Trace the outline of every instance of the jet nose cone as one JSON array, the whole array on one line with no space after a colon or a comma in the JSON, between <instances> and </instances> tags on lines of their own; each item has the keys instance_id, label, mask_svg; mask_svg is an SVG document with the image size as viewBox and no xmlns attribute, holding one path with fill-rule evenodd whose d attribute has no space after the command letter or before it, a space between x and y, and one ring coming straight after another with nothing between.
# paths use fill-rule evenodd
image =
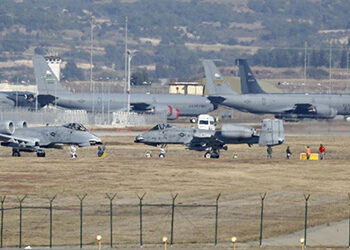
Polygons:
<instances>
[{"instance_id":1,"label":"jet nose cone","mask_svg":"<svg viewBox=\"0 0 350 250\"><path fill-rule=\"evenodd\" d=\"M99 137L95 136L93 138L89 140L90 145L93 145L102 144L102 141Z\"/></svg>"},{"instance_id":2,"label":"jet nose cone","mask_svg":"<svg viewBox=\"0 0 350 250\"><path fill-rule=\"evenodd\" d=\"M141 143L144 139L145 138L141 135L139 135L135 138L134 142L137 143Z\"/></svg>"}]
</instances>

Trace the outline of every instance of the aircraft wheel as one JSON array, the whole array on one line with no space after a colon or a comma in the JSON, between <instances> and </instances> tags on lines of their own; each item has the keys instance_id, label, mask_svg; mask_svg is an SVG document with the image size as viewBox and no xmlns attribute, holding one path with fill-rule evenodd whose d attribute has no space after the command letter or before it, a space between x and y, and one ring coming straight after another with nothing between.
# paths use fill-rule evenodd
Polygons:
<instances>
[{"instance_id":1,"label":"aircraft wheel","mask_svg":"<svg viewBox=\"0 0 350 250\"><path fill-rule=\"evenodd\" d=\"M160 153L159 156L159 158L165 158L165 154L164 153Z\"/></svg>"},{"instance_id":2,"label":"aircraft wheel","mask_svg":"<svg viewBox=\"0 0 350 250\"><path fill-rule=\"evenodd\" d=\"M46 155L45 151L38 151L37 153L37 157L45 157Z\"/></svg>"},{"instance_id":3,"label":"aircraft wheel","mask_svg":"<svg viewBox=\"0 0 350 250\"><path fill-rule=\"evenodd\" d=\"M218 159L220 156L218 153L214 153L213 155L212 153L212 158Z\"/></svg>"},{"instance_id":4,"label":"aircraft wheel","mask_svg":"<svg viewBox=\"0 0 350 250\"><path fill-rule=\"evenodd\" d=\"M191 120L190 118L190 123L196 123L196 118L192 118Z\"/></svg>"},{"instance_id":5,"label":"aircraft wheel","mask_svg":"<svg viewBox=\"0 0 350 250\"><path fill-rule=\"evenodd\" d=\"M205 158L210 159L212 156L210 152L206 152L204 155Z\"/></svg>"},{"instance_id":6,"label":"aircraft wheel","mask_svg":"<svg viewBox=\"0 0 350 250\"><path fill-rule=\"evenodd\" d=\"M15 157L20 157L21 155L19 150L15 149L13 149L12 152L12 156Z\"/></svg>"}]
</instances>

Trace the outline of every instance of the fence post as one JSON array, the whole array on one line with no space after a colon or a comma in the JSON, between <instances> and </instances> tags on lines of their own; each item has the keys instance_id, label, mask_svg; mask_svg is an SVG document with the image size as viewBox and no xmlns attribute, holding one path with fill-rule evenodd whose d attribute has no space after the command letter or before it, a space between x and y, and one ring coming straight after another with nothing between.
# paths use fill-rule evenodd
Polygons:
<instances>
[{"instance_id":1,"label":"fence post","mask_svg":"<svg viewBox=\"0 0 350 250\"><path fill-rule=\"evenodd\" d=\"M24 200L27 196L28 195L26 195L21 198L17 197L17 199L19 202L19 248L22 248L22 204Z\"/></svg>"},{"instance_id":2,"label":"fence post","mask_svg":"<svg viewBox=\"0 0 350 250\"><path fill-rule=\"evenodd\" d=\"M172 207L171 222L171 235L170 244L173 245L174 233L174 219L175 205L175 201L178 195L177 193L174 197L173 193L171 196L172 196Z\"/></svg>"},{"instance_id":3,"label":"fence post","mask_svg":"<svg viewBox=\"0 0 350 250\"><path fill-rule=\"evenodd\" d=\"M142 203L143 199L146 194L145 192L142 196L137 195L139 199L139 219L140 219L139 224L139 228L140 244L141 248L143 245L143 239L142 228L143 230L142 225L142 205L143 207Z\"/></svg>"},{"instance_id":4,"label":"fence post","mask_svg":"<svg viewBox=\"0 0 350 250\"><path fill-rule=\"evenodd\" d=\"M4 204L6 197L7 196L2 196L0 197L1 207L1 223L0 227L1 225L0 232L0 248L3 248L3 235L4 219Z\"/></svg>"},{"instance_id":5,"label":"fence post","mask_svg":"<svg viewBox=\"0 0 350 250\"><path fill-rule=\"evenodd\" d=\"M264 208L264 201L266 197L266 191L264 194L260 194L261 200L261 205L260 222L260 230L259 243L259 247L263 246L262 245L263 233L263 224Z\"/></svg>"},{"instance_id":6,"label":"fence post","mask_svg":"<svg viewBox=\"0 0 350 250\"><path fill-rule=\"evenodd\" d=\"M218 212L219 214L218 207L219 209L218 204L218 202L221 195L221 193L219 193L216 199L216 206L215 204L216 209L215 216L215 238L214 243L215 247L217 245L218 231Z\"/></svg>"},{"instance_id":7,"label":"fence post","mask_svg":"<svg viewBox=\"0 0 350 250\"><path fill-rule=\"evenodd\" d=\"M304 193L305 203L305 213L304 228L304 247L306 247L307 243L307 230L308 214L308 201L310 197L310 194L306 195Z\"/></svg>"},{"instance_id":8,"label":"fence post","mask_svg":"<svg viewBox=\"0 0 350 250\"><path fill-rule=\"evenodd\" d=\"M55 200L56 196L56 195L51 198L47 198L49 201L49 247L52 248L52 234L53 236L52 232L53 226L52 228L53 218L53 201Z\"/></svg>"},{"instance_id":9,"label":"fence post","mask_svg":"<svg viewBox=\"0 0 350 250\"><path fill-rule=\"evenodd\" d=\"M83 244L83 201L87 195L88 194L85 194L81 196L79 195L77 195L77 196L80 201L80 248L82 248Z\"/></svg>"},{"instance_id":10,"label":"fence post","mask_svg":"<svg viewBox=\"0 0 350 250\"><path fill-rule=\"evenodd\" d=\"M110 246L112 249L113 245L113 201L114 199L117 195L117 193L116 193L112 195L108 195L110 194L106 193L106 198L108 198L110 202Z\"/></svg>"}]
</instances>

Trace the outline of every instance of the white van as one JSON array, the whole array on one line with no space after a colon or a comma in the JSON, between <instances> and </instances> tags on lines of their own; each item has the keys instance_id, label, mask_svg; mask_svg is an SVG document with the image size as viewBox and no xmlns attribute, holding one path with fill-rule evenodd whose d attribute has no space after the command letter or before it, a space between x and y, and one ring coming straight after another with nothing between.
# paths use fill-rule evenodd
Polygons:
<instances>
[{"instance_id":1,"label":"white van","mask_svg":"<svg viewBox=\"0 0 350 250\"><path fill-rule=\"evenodd\" d=\"M198 116L198 129L209 130L215 130L215 121L213 117L209 115L203 114Z\"/></svg>"}]
</instances>

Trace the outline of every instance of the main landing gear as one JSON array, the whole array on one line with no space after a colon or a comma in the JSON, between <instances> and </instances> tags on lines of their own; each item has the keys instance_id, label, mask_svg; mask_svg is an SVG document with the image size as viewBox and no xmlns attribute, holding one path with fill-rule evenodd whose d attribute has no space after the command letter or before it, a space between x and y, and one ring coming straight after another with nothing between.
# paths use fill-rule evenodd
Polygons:
<instances>
[{"instance_id":1,"label":"main landing gear","mask_svg":"<svg viewBox=\"0 0 350 250\"><path fill-rule=\"evenodd\" d=\"M37 157L45 157L46 155L45 151L44 150L40 150L38 151L37 152Z\"/></svg>"},{"instance_id":2,"label":"main landing gear","mask_svg":"<svg viewBox=\"0 0 350 250\"><path fill-rule=\"evenodd\" d=\"M222 149L226 151L228 149L227 145L224 145L219 149L214 149L211 147L207 148L207 151L205 152L204 157L208 159L212 158L217 159L220 157L220 150L221 148Z\"/></svg>"},{"instance_id":3,"label":"main landing gear","mask_svg":"<svg viewBox=\"0 0 350 250\"><path fill-rule=\"evenodd\" d=\"M218 159L220 156L219 150L208 150L210 151L206 151L206 154L205 152L204 157L208 159L213 158Z\"/></svg>"},{"instance_id":4,"label":"main landing gear","mask_svg":"<svg viewBox=\"0 0 350 250\"><path fill-rule=\"evenodd\" d=\"M12 148L12 156L15 157L20 157L21 155L20 150L16 148Z\"/></svg>"},{"instance_id":5,"label":"main landing gear","mask_svg":"<svg viewBox=\"0 0 350 250\"><path fill-rule=\"evenodd\" d=\"M159 158L165 158L166 154L166 147L167 145L166 144L162 144L160 149Z\"/></svg>"},{"instance_id":6,"label":"main landing gear","mask_svg":"<svg viewBox=\"0 0 350 250\"><path fill-rule=\"evenodd\" d=\"M12 148L12 156L15 157L21 157L21 153L19 149L17 148ZM36 151L37 157L45 157L46 155L45 151L40 149L41 150Z\"/></svg>"}]
</instances>

